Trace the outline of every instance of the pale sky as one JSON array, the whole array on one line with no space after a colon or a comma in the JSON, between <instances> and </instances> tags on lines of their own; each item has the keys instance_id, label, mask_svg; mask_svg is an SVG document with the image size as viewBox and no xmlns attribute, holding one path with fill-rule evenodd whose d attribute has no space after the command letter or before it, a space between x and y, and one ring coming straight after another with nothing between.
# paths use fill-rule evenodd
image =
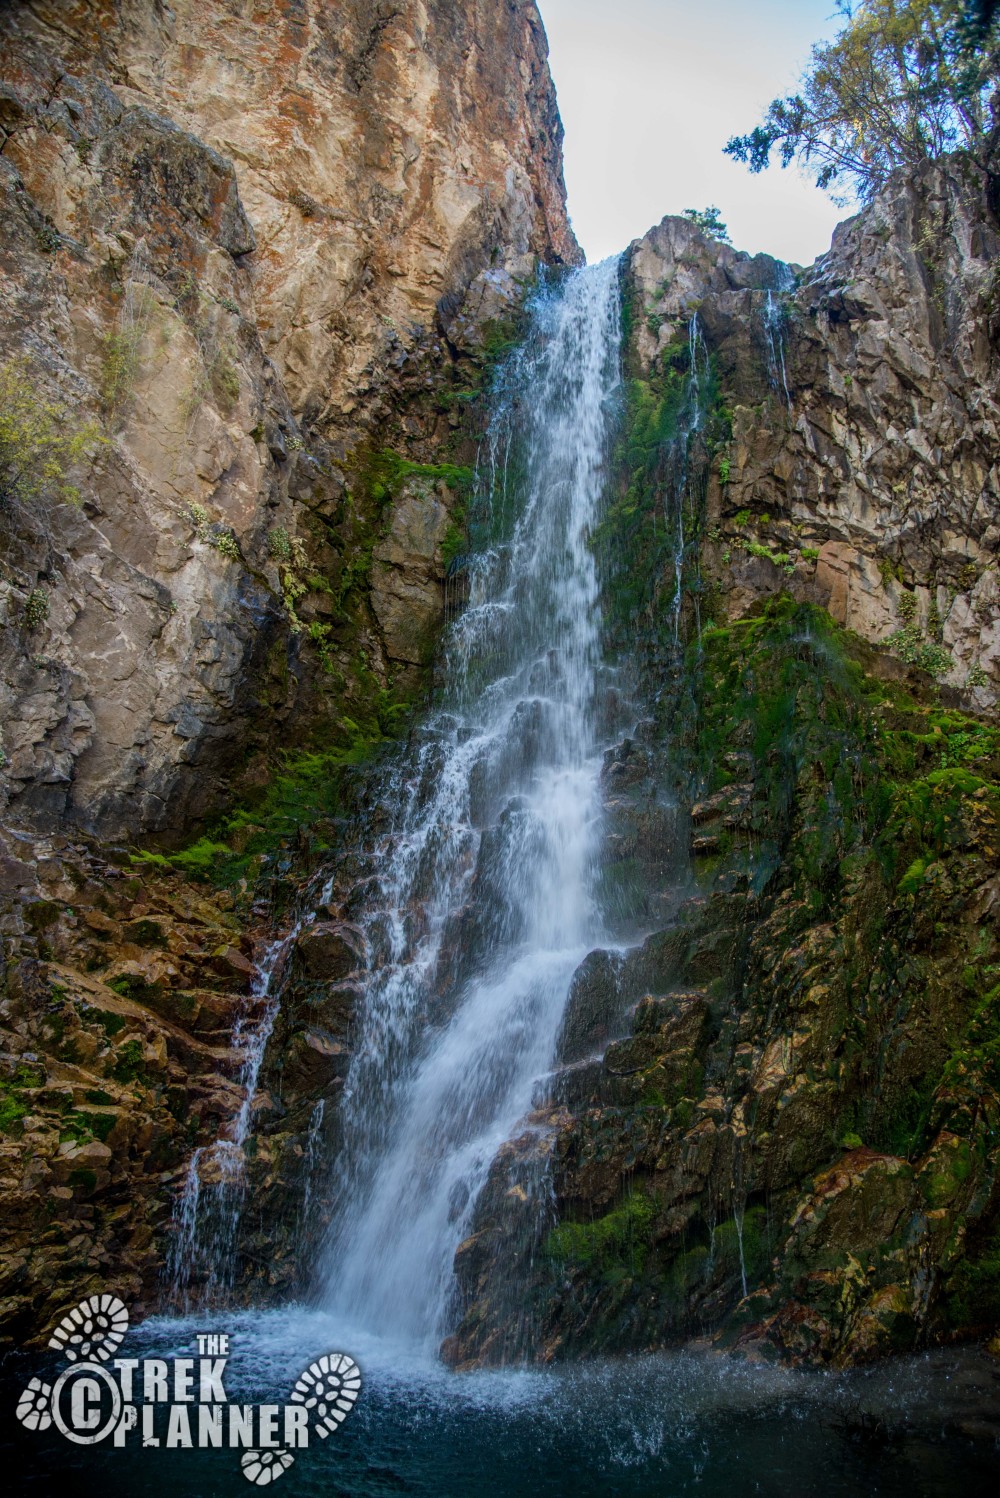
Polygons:
<instances>
[{"instance_id":1,"label":"pale sky","mask_svg":"<svg viewBox=\"0 0 1000 1498\"><path fill-rule=\"evenodd\" d=\"M828 249L833 227L852 210L837 207L793 166L783 171L777 163L756 177L721 153L729 136L750 132L773 97L794 89L814 42L832 37L838 28L834 0L536 0L548 33L551 65L566 133L565 162L569 207L576 233L591 263L620 250L667 214L717 204L736 248L806 264Z\"/></svg>"}]
</instances>

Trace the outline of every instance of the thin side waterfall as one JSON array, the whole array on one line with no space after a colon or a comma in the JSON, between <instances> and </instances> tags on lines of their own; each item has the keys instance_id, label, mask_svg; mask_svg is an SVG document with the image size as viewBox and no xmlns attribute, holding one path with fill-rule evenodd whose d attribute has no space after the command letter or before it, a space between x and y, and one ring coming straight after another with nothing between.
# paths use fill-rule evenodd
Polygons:
<instances>
[{"instance_id":1,"label":"thin side waterfall","mask_svg":"<svg viewBox=\"0 0 1000 1498\"><path fill-rule=\"evenodd\" d=\"M319 1164L320 1136L325 1114L325 1099L320 1098L314 1105L311 1114L305 1150L304 1169L304 1187L300 1218L303 1225L308 1221L313 1189L314 1175Z\"/></svg>"},{"instance_id":2,"label":"thin side waterfall","mask_svg":"<svg viewBox=\"0 0 1000 1498\"><path fill-rule=\"evenodd\" d=\"M673 527L674 542L673 547L674 589L672 616L674 641L679 644L683 594L683 572L687 540L685 533L684 509L688 488L688 471L691 440L700 430L705 414L705 400L711 376L708 352L700 326L697 311L688 324L689 363L684 405L679 417L677 434L672 444L663 495L664 514L667 525Z\"/></svg>"},{"instance_id":3,"label":"thin side waterfall","mask_svg":"<svg viewBox=\"0 0 1000 1498\"><path fill-rule=\"evenodd\" d=\"M238 1081L243 1094L239 1110L228 1131L211 1144L193 1151L184 1185L174 1214L176 1228L164 1270L172 1300L187 1307L197 1283L196 1303L210 1302L231 1286L234 1268L234 1247L246 1189L245 1148L251 1129L253 1106L261 1066L280 1003L281 980L285 959L301 928L301 921L286 935L268 944L259 962L247 1004L236 1019L230 1046L242 1054Z\"/></svg>"},{"instance_id":4,"label":"thin side waterfall","mask_svg":"<svg viewBox=\"0 0 1000 1498\"><path fill-rule=\"evenodd\" d=\"M785 356L784 333L784 314L781 305L775 300L772 290L767 290L763 317L763 321L767 346L769 375L773 386L777 389L779 377L786 405L791 410L792 402L788 385Z\"/></svg>"},{"instance_id":5,"label":"thin side waterfall","mask_svg":"<svg viewBox=\"0 0 1000 1498\"><path fill-rule=\"evenodd\" d=\"M468 566L468 602L445 642L440 706L386 788L385 801L398 809L381 870L382 900L363 919L374 965L342 1105L343 1144L336 1163L338 1203L324 1273L325 1301L347 1325L434 1349L447 1329L452 1307L454 1257L495 1154L530 1112L535 1081L550 1068L572 973L603 933L594 894L601 754L595 724L596 679L601 666L598 580L589 540L601 510L619 383L620 335L617 261L573 272L536 296L529 337L499 376L472 524L477 549Z\"/></svg>"}]
</instances>

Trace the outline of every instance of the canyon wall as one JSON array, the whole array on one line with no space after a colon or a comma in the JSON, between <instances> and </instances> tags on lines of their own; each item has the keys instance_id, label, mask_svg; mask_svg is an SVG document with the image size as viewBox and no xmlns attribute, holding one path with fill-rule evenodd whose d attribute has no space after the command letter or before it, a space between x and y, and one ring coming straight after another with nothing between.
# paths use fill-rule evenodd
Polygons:
<instances>
[{"instance_id":1,"label":"canyon wall","mask_svg":"<svg viewBox=\"0 0 1000 1498\"><path fill-rule=\"evenodd\" d=\"M687 221L667 218L630 251L629 269L635 302L636 373L663 371L686 345L689 320L695 312L730 405L731 435L709 476L702 567L723 595L727 617L738 617L757 599L780 588L826 608L837 623L931 671L982 709L996 703L1000 662L1000 596L995 562L1000 529L996 372L1000 308L993 181L969 162L956 158L928 167L916 181L893 180L871 208L837 228L830 252L803 273L705 241Z\"/></svg>"},{"instance_id":2,"label":"canyon wall","mask_svg":"<svg viewBox=\"0 0 1000 1498\"><path fill-rule=\"evenodd\" d=\"M5 728L0 782L10 821L29 828L75 827L104 836L186 837L241 786L253 787L274 747L364 716L374 690L417 691L443 611L443 539L458 495L446 477L470 460L466 399L485 332L512 314L540 262L569 263L580 257L565 216L560 129L539 15L531 4L426 4L421 0L166 6L45 1L5 6L0 21L0 170L3 193L3 360L16 387L45 393L57 425L93 428L68 477L78 492L75 508L51 491L10 500L4 518L2 705ZM447 473L412 480L397 461L375 486L363 458L382 451Z\"/></svg>"},{"instance_id":3,"label":"canyon wall","mask_svg":"<svg viewBox=\"0 0 1000 1498\"><path fill-rule=\"evenodd\" d=\"M465 1309L444 1352L457 1365L649 1348L696 1335L752 1355L842 1364L1000 1328L1000 955L998 587L998 180L956 156L891 182L871 206L836 231L831 251L806 271L735 252L680 218L667 218L625 254L628 383L610 507L595 543L603 568L608 647L633 685L636 731L607 754L603 774L606 826L602 878L611 941L586 959L573 981L556 1067L523 1134L500 1152L456 1266ZM554 1206L542 1214L526 1185L548 1176Z\"/></svg>"},{"instance_id":4,"label":"canyon wall","mask_svg":"<svg viewBox=\"0 0 1000 1498\"><path fill-rule=\"evenodd\" d=\"M29 484L3 455L3 937L0 1311L8 1337L34 1337L77 1296L112 1283L140 1313L162 1296L170 1219L197 1151L231 1130L242 1100L233 1021L262 1019L252 959L306 907L314 918L289 947L281 1001L249 1111L243 1214L227 1242L236 1296L257 1303L306 1292L329 1207L338 1113L369 962L355 923L377 892L375 844L389 826L372 755L421 700L442 621L462 605L465 508L489 369L515 334L518 308L537 267L579 258L564 213L558 124L538 17L531 4L309 3L152 6L37 2L4 8L0 170L5 200L0 358L16 437L55 457ZM1000 1328L1000 734L998 730L998 178L953 157L894 181L807 270L740 253L671 217L627 250L622 265L627 375L606 515L593 537L619 716L632 704L635 730L606 753L599 894L609 934L574 977L556 1061L522 1133L499 1152L456 1267L460 1307L444 1355L459 1365L654 1347L700 1335L753 1354L839 1364ZM246 804L198 839L233 799Z\"/></svg>"},{"instance_id":5,"label":"canyon wall","mask_svg":"<svg viewBox=\"0 0 1000 1498\"><path fill-rule=\"evenodd\" d=\"M168 1217L193 1148L216 1138L239 1106L239 1057L229 1047L235 1017L250 1007L251 954L270 912L130 858L136 844L184 845L232 802L292 796L279 841L295 844L303 781L280 767L284 750L305 754L309 806L333 808L336 768L391 736L424 690L445 607L447 568L465 545L462 512L483 418L480 390L539 267L580 260L566 216L559 121L539 13L527 0L287 0L161 5L139 0L37 0L0 7L0 721L0 919L4 944L0 1102L4 1212L0 1305L7 1331L36 1336L69 1299L112 1282L139 1302L157 1289Z\"/></svg>"}]
</instances>

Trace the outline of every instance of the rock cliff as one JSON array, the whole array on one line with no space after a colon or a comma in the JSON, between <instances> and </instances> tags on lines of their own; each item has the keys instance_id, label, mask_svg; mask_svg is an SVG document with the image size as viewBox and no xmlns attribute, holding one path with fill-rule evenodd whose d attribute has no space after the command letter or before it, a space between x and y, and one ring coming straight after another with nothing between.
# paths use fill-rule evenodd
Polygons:
<instances>
[{"instance_id":1,"label":"rock cliff","mask_svg":"<svg viewBox=\"0 0 1000 1498\"><path fill-rule=\"evenodd\" d=\"M463 506L483 414L477 396L539 266L580 259L566 216L559 121L539 13L527 1L366 0L217 4L40 0L0 7L0 621L0 805L7 834L0 864L2 940L3 1320L20 1335L36 1334L66 1298L114 1281L140 1299L156 1290L170 1210L194 1147L214 1141L241 1105L231 1038L235 1017L260 1018L249 996L250 956L265 917L153 864L132 864L125 844L183 845L235 800L257 800L266 830L244 818L238 843L251 879L266 848L301 846L297 823L335 806L337 768L393 733L422 691L446 607L446 569L464 547ZM288 748L300 752L291 775L275 763Z\"/></svg>"},{"instance_id":2,"label":"rock cliff","mask_svg":"<svg viewBox=\"0 0 1000 1498\"><path fill-rule=\"evenodd\" d=\"M722 591L730 618L778 585L825 608L837 622L962 690L981 708L997 701L1000 601L996 568L1000 483L997 466L997 236L992 179L959 157L928 167L917 180L894 180L871 209L837 228L830 252L804 272L705 241L686 220L667 219L631 249L628 269L634 296L636 374L655 376L685 358L690 320L694 314L728 399L731 440L719 450L709 481L703 568Z\"/></svg>"},{"instance_id":3,"label":"rock cliff","mask_svg":"<svg viewBox=\"0 0 1000 1498\"><path fill-rule=\"evenodd\" d=\"M539 15L530 3L452 5L411 0L256 5L43 3L4 6L0 79L4 331L0 352L24 387L46 393L57 426L94 420L93 439L72 466L79 505L54 504L53 485L5 513L2 789L18 825L180 839L231 795L233 777L251 785L277 742L303 741L312 725L362 720L375 690L417 691L443 608L443 540L459 494L451 473L469 460L467 401L484 335L512 313L538 264L579 258L565 215L559 123ZM365 459L384 450L433 470L415 489L400 462L374 486ZM419 624L397 617L412 601Z\"/></svg>"},{"instance_id":4,"label":"rock cliff","mask_svg":"<svg viewBox=\"0 0 1000 1498\"><path fill-rule=\"evenodd\" d=\"M444 1351L457 1364L658 1346L694 1334L746 1352L840 1365L1000 1326L1000 1178L998 756L998 369L996 181L954 157L891 184L869 209L837 230L831 252L805 271L711 241L685 219L668 218L627 252L623 272L630 374L613 501L596 542L604 571L609 646L632 676L638 727L605 760L605 895L616 945L589 955L574 979L557 1064L524 1134L501 1151L456 1264L465 1313ZM549 1176L554 1207L540 1215L523 1183Z\"/></svg>"},{"instance_id":5,"label":"rock cliff","mask_svg":"<svg viewBox=\"0 0 1000 1498\"><path fill-rule=\"evenodd\" d=\"M226 1241L228 1293L257 1302L303 1292L327 1212L341 1096L369 963L355 921L377 896L384 790L370 753L420 698L443 617L463 604L464 509L486 370L513 336L520 297L537 264L577 258L563 209L558 126L537 14L528 3L148 6L38 2L5 8L0 170L5 195L3 379L15 435L42 455L26 478L3 456L4 744L4 1048L0 1078L4 1228L0 1308L8 1334L23 1338L108 1277L143 1304L162 1294L170 1215L184 1188L200 1191L209 1260L212 1201L228 1211L225 1152L197 1151L243 1123L241 1213ZM556 1059L523 1132L500 1150L455 1265L461 1305L444 1354L456 1365L645 1348L699 1335L756 1354L838 1364L1000 1328L1000 801L997 381L1000 340L998 180L953 157L890 185L808 270L742 254L671 217L626 251L622 269L627 382L607 513L594 537L619 720L636 727L606 754L600 895L609 939L575 974ZM233 1024L261 1025L254 965L276 934L290 937L260 1067L245 1100ZM191 843L234 792L245 804ZM204 1258L187 1266L195 1291L215 1272ZM134 853L153 834L171 855ZM278 746L300 752L278 773Z\"/></svg>"}]
</instances>

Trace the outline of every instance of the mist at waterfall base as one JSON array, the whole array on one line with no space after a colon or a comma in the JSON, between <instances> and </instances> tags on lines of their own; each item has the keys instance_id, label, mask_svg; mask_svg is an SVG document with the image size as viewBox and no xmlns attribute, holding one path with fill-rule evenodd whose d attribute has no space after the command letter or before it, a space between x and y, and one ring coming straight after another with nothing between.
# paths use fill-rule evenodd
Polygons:
<instances>
[{"instance_id":1,"label":"mist at waterfall base","mask_svg":"<svg viewBox=\"0 0 1000 1498\"><path fill-rule=\"evenodd\" d=\"M675 1495L846 1498L875 1492L885 1498L950 1498L995 1493L1000 1466L994 1444L974 1435L995 1411L998 1393L997 1365L979 1352L940 1352L849 1374L802 1372L690 1351L572 1365L547 1371L511 1370L458 1375L376 1338L354 1337L350 1347L365 1371L361 1399L334 1437L300 1451L277 1491L302 1498L386 1498L401 1493L427 1498L582 1498ZM57 1434L12 1434L15 1395L39 1362L20 1355L4 1369L5 1440L0 1451L7 1493L61 1493L70 1498L108 1498L139 1493L156 1498L237 1498L255 1491L240 1474L239 1451L72 1448ZM129 1334L121 1353L134 1357L190 1355L195 1333L225 1322L233 1346L225 1386L232 1401L282 1401L308 1359L343 1342L343 1327L329 1315L291 1308L147 1322Z\"/></svg>"},{"instance_id":2,"label":"mist at waterfall base","mask_svg":"<svg viewBox=\"0 0 1000 1498\"><path fill-rule=\"evenodd\" d=\"M460 1316L452 1267L497 1153L516 1134L544 1129L533 1109L545 1089L572 974L589 950L626 941L620 913L602 907L599 876L601 754L629 728L628 692L601 652L598 576L589 540L600 518L621 385L618 274L614 260L541 288L525 343L499 372L473 509L468 601L444 641L436 707L385 774L383 801L394 809L392 830L376 853L375 897L363 918L370 976L341 1109L343 1145L334 1162L314 1158L323 1103L312 1110L302 1217L312 1211L318 1169L334 1171L337 1207L316 1272L316 1305L263 1311L228 1308L237 1230L247 1193L242 1150L251 1126L251 1103L295 934L330 897L330 879L321 875L290 933L267 948L253 999L261 1013L254 1033L239 1031L246 1101L228 1135L204 1151L215 1171L203 1185L196 1157L180 1201L168 1277L184 1317L158 1317L130 1330L123 1357L190 1357L196 1333L227 1332L232 1346L225 1382L231 1402L283 1403L300 1372L321 1353L339 1350L357 1359L365 1378L359 1404L333 1437L299 1452L281 1482L289 1494L546 1495L637 1494L948 1494L996 1487L997 1449L975 1426L1000 1393L995 1364L977 1352L944 1352L844 1375L748 1364L696 1349L539 1369L518 1365L517 1287L510 1286L512 1368L461 1374L446 1370L437 1350ZM3 1448L5 1470L26 1491L215 1495L247 1493L237 1450L70 1449L58 1433L12 1431ZM32 1373L56 1371L51 1360L15 1355L3 1367L6 1412ZM679 582L684 551L681 460L665 496ZM702 359L696 318L690 327L692 394L682 429L698 429ZM541 1230L551 1221L551 1187L544 1165L529 1183ZM784 382L780 329L767 318L775 388Z\"/></svg>"}]
</instances>

